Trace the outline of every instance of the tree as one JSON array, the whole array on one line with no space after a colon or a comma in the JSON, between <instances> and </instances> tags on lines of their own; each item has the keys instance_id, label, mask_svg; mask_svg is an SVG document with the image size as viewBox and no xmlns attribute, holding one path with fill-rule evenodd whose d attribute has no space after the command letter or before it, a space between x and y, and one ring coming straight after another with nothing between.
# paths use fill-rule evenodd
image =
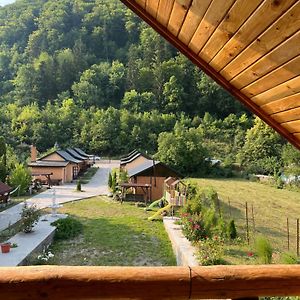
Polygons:
<instances>
[{"instance_id":1,"label":"tree","mask_svg":"<svg viewBox=\"0 0 300 300\"><path fill-rule=\"evenodd\" d=\"M112 176L111 172L109 172L108 183L108 187L111 188L112 188Z\"/></svg>"},{"instance_id":2,"label":"tree","mask_svg":"<svg viewBox=\"0 0 300 300\"><path fill-rule=\"evenodd\" d=\"M293 175L297 177L300 176L300 153L299 149L296 149L293 145L289 144L286 144L283 148L282 154L282 158L284 166L284 170L285 174L289 175Z\"/></svg>"},{"instance_id":3,"label":"tree","mask_svg":"<svg viewBox=\"0 0 300 300\"><path fill-rule=\"evenodd\" d=\"M253 127L247 131L246 135L246 139L245 143L240 151L239 150L238 157L241 165L246 171L250 173L271 174L273 175L278 173L282 166L281 154L282 150L283 142L282 138L270 127L257 117L256 117Z\"/></svg>"},{"instance_id":4,"label":"tree","mask_svg":"<svg viewBox=\"0 0 300 300\"><path fill-rule=\"evenodd\" d=\"M21 164L16 164L15 168L12 172L9 179L9 183L15 188L19 186L19 193L20 195L24 195L27 191L31 183L31 175L28 169L23 166L25 165Z\"/></svg>"},{"instance_id":5,"label":"tree","mask_svg":"<svg viewBox=\"0 0 300 300\"><path fill-rule=\"evenodd\" d=\"M4 137L2 136L0 136L0 181L4 182L6 181L7 171L7 149Z\"/></svg>"},{"instance_id":6,"label":"tree","mask_svg":"<svg viewBox=\"0 0 300 300\"><path fill-rule=\"evenodd\" d=\"M205 174L207 170L205 159L208 155L207 151L203 145L203 139L201 133L197 129L193 128L188 129L184 127L177 122L173 132L164 132L159 135L158 142L158 151L155 156L160 160L186 175L195 174Z\"/></svg>"}]
</instances>

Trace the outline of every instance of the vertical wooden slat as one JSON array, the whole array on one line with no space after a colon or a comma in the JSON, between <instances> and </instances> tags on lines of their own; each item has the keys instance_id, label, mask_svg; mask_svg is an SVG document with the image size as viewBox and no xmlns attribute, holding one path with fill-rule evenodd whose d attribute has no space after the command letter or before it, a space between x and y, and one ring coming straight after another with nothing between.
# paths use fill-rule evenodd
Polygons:
<instances>
[{"instance_id":1,"label":"vertical wooden slat","mask_svg":"<svg viewBox=\"0 0 300 300\"><path fill-rule=\"evenodd\" d=\"M231 61L256 38L290 7L298 0L265 0L243 25L233 37L213 59L210 64L216 71L220 71Z\"/></svg>"},{"instance_id":2,"label":"vertical wooden slat","mask_svg":"<svg viewBox=\"0 0 300 300\"><path fill-rule=\"evenodd\" d=\"M221 75L229 80L238 74L260 58L275 47L295 33L300 27L300 1L291 8L279 19L250 45L232 61L221 71Z\"/></svg>"},{"instance_id":3,"label":"vertical wooden slat","mask_svg":"<svg viewBox=\"0 0 300 300\"><path fill-rule=\"evenodd\" d=\"M146 11L155 18L157 17L158 9L159 4L160 0L147 0L146 3Z\"/></svg>"},{"instance_id":4,"label":"vertical wooden slat","mask_svg":"<svg viewBox=\"0 0 300 300\"><path fill-rule=\"evenodd\" d=\"M188 45L192 38L196 30L207 10L212 1L213 0L194 0L188 12L178 37L181 41L187 45Z\"/></svg>"},{"instance_id":5,"label":"vertical wooden slat","mask_svg":"<svg viewBox=\"0 0 300 300\"><path fill-rule=\"evenodd\" d=\"M300 30L286 41L277 47L268 54L259 60L254 64L241 73L230 81L234 86L240 89L248 85L259 78L277 68L283 64L289 61L298 55L300 51Z\"/></svg>"},{"instance_id":6,"label":"vertical wooden slat","mask_svg":"<svg viewBox=\"0 0 300 300\"><path fill-rule=\"evenodd\" d=\"M230 39L235 33L238 29L247 19L260 4L264 0L237 0L229 11L226 16L201 51L201 56L205 61L209 62Z\"/></svg>"},{"instance_id":7,"label":"vertical wooden slat","mask_svg":"<svg viewBox=\"0 0 300 300\"><path fill-rule=\"evenodd\" d=\"M179 4L178 0L175 0L173 8L168 25L168 30L175 36L177 36L178 35L181 28L186 15L190 5L191 4L191 0L182 0Z\"/></svg>"},{"instance_id":8,"label":"vertical wooden slat","mask_svg":"<svg viewBox=\"0 0 300 300\"><path fill-rule=\"evenodd\" d=\"M159 1L159 4L157 18L158 22L162 24L163 26L167 27L170 15L171 14L174 3L174 0L163 0Z\"/></svg>"},{"instance_id":9,"label":"vertical wooden slat","mask_svg":"<svg viewBox=\"0 0 300 300\"><path fill-rule=\"evenodd\" d=\"M146 6L146 0L135 0L138 4L139 5L144 9Z\"/></svg>"},{"instance_id":10,"label":"vertical wooden slat","mask_svg":"<svg viewBox=\"0 0 300 300\"><path fill-rule=\"evenodd\" d=\"M197 54L202 48L208 40L222 20L225 16L228 11L235 0L226 0L228 1L220 0L214 0L209 7L207 11L199 25L195 33L188 46L193 52Z\"/></svg>"}]
</instances>

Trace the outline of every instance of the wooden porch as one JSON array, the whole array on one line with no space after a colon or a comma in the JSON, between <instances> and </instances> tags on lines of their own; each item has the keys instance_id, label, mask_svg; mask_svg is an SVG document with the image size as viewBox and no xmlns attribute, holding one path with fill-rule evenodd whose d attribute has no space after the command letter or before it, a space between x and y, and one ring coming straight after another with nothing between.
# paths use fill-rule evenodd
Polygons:
<instances>
[{"instance_id":1,"label":"wooden porch","mask_svg":"<svg viewBox=\"0 0 300 300\"><path fill-rule=\"evenodd\" d=\"M259 266L223 266L201 267L99 267L83 267L49 266L6 268L1 268L0 285L2 299L10 300L27 299L53 299L57 300L92 299L250 299L254 299L260 296L291 296L300 294L300 266L282 265L261 265Z\"/></svg>"}]
</instances>

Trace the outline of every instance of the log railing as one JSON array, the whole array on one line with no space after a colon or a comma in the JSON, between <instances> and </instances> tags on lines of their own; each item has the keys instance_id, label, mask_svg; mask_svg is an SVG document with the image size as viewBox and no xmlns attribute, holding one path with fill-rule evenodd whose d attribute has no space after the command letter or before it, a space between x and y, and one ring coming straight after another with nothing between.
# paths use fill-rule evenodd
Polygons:
<instances>
[{"instance_id":1,"label":"log railing","mask_svg":"<svg viewBox=\"0 0 300 300\"><path fill-rule=\"evenodd\" d=\"M254 298L260 296L287 296L300 295L300 266L267 265L269 266L233 266L191 267L86 267L46 266L34 267L0 268L0 294L2 299L10 300L27 299L33 300L38 299L54 299L58 300L93 299L199 299L204 298L223 299Z\"/></svg>"}]
</instances>

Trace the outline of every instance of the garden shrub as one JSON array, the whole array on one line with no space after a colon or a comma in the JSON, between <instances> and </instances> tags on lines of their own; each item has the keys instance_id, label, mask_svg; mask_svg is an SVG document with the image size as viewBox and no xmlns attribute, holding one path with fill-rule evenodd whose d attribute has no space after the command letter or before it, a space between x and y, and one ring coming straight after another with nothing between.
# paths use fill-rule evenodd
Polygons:
<instances>
[{"instance_id":1,"label":"garden shrub","mask_svg":"<svg viewBox=\"0 0 300 300\"><path fill-rule=\"evenodd\" d=\"M25 195L31 183L32 178L30 173L28 169L22 164L16 164L15 168L12 172L9 179L9 183L13 188L17 188L19 185L19 189L18 194L21 195Z\"/></svg>"},{"instance_id":2,"label":"garden shrub","mask_svg":"<svg viewBox=\"0 0 300 300\"><path fill-rule=\"evenodd\" d=\"M78 191L82 191L81 182L79 179L77 182L76 190Z\"/></svg>"},{"instance_id":3,"label":"garden shrub","mask_svg":"<svg viewBox=\"0 0 300 300\"><path fill-rule=\"evenodd\" d=\"M83 230L83 226L81 222L71 217L68 217L64 219L60 219L50 224L56 227L55 236L53 237L57 240L61 240L73 238L80 234Z\"/></svg>"},{"instance_id":4,"label":"garden shrub","mask_svg":"<svg viewBox=\"0 0 300 300\"><path fill-rule=\"evenodd\" d=\"M41 215L41 212L37 209L36 205L27 206L29 205L25 202L23 208L21 212L21 217L19 230L24 232L27 233L32 232L33 228L38 221Z\"/></svg>"},{"instance_id":5,"label":"garden shrub","mask_svg":"<svg viewBox=\"0 0 300 300\"><path fill-rule=\"evenodd\" d=\"M288 252L284 252L286 253L282 253L281 258L281 262L284 264L298 264L298 259L296 255L292 253Z\"/></svg>"},{"instance_id":6,"label":"garden shrub","mask_svg":"<svg viewBox=\"0 0 300 300\"><path fill-rule=\"evenodd\" d=\"M201 215L190 215L186 213L187 214L183 214L181 221L182 221L182 229L183 233L189 241L193 242L197 242L207 236L207 232L205 230L203 220Z\"/></svg>"},{"instance_id":7,"label":"garden shrub","mask_svg":"<svg viewBox=\"0 0 300 300\"><path fill-rule=\"evenodd\" d=\"M257 237L255 241L255 247L256 253L258 256L261 262L265 264L270 264L272 260L272 256L273 250L271 245L269 241L265 238L261 236L259 237Z\"/></svg>"},{"instance_id":8,"label":"garden shrub","mask_svg":"<svg viewBox=\"0 0 300 300\"><path fill-rule=\"evenodd\" d=\"M227 233L228 239L229 237L232 241L233 240L237 238L237 232L234 220L231 220L228 224L227 229Z\"/></svg>"},{"instance_id":9,"label":"garden shrub","mask_svg":"<svg viewBox=\"0 0 300 300\"><path fill-rule=\"evenodd\" d=\"M223 262L222 258L224 251L223 240L217 236L212 237L214 238L208 238L199 242L198 245L199 249L198 254L198 260L201 265L205 266L222 264Z\"/></svg>"}]
</instances>

